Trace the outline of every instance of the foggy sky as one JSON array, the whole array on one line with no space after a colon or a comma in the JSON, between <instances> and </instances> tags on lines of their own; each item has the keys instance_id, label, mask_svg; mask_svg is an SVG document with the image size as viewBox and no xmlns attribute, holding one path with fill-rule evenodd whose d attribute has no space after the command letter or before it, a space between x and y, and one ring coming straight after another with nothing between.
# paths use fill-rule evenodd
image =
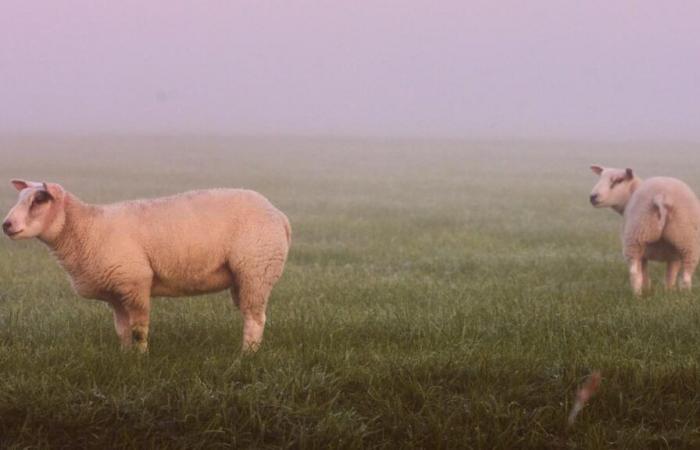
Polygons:
<instances>
[{"instance_id":1,"label":"foggy sky","mask_svg":"<svg viewBox=\"0 0 700 450\"><path fill-rule=\"evenodd\" d=\"M175 0L53 1L4 0L0 6L0 132L158 132L383 135L473 137L700 139L700 2L689 0L549 0L509 1L487 0L319 0L179 1Z\"/></svg>"}]
</instances>

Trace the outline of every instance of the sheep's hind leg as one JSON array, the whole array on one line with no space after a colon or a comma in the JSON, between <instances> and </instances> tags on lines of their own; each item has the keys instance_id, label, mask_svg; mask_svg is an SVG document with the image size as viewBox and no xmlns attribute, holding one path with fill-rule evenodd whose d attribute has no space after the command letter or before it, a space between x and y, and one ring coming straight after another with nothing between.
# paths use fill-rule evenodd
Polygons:
<instances>
[{"instance_id":1,"label":"sheep's hind leg","mask_svg":"<svg viewBox=\"0 0 700 450\"><path fill-rule=\"evenodd\" d=\"M266 310L267 302L272 286L262 280L254 279L247 281L243 281L238 291L239 306L243 319L243 338L242 351L251 353L257 351L261 345L266 319Z\"/></svg>"},{"instance_id":2,"label":"sheep's hind leg","mask_svg":"<svg viewBox=\"0 0 700 450\"><path fill-rule=\"evenodd\" d=\"M683 270L682 275L682 279L681 288L684 290L691 290L692 286L692 278L695 270L697 266L698 262L697 258L683 258L682 263L682 268Z\"/></svg>"},{"instance_id":3,"label":"sheep's hind leg","mask_svg":"<svg viewBox=\"0 0 700 450\"><path fill-rule=\"evenodd\" d=\"M129 320L129 316L126 310L118 303L112 304L115 328L122 348L124 351L132 346L132 335Z\"/></svg>"},{"instance_id":4,"label":"sheep's hind leg","mask_svg":"<svg viewBox=\"0 0 700 450\"><path fill-rule=\"evenodd\" d=\"M629 263L629 270L630 282L633 293L637 296L640 296L642 293L644 278L643 280L642 259L630 259L628 265Z\"/></svg>"},{"instance_id":5,"label":"sheep's hind leg","mask_svg":"<svg viewBox=\"0 0 700 450\"><path fill-rule=\"evenodd\" d=\"M678 274L681 268L681 260L673 260L668 262L665 279L665 286L667 290L672 290L676 288Z\"/></svg>"},{"instance_id":6,"label":"sheep's hind leg","mask_svg":"<svg viewBox=\"0 0 700 450\"><path fill-rule=\"evenodd\" d=\"M284 248L270 248L254 257L242 260L233 258L228 262L229 268L235 279L231 292L234 303L238 306L243 317L243 336L242 351L248 353L252 353L258 350L262 342L266 319L266 309L269 296L274 286L281 276L283 271L286 259L286 247Z\"/></svg>"}]
</instances>

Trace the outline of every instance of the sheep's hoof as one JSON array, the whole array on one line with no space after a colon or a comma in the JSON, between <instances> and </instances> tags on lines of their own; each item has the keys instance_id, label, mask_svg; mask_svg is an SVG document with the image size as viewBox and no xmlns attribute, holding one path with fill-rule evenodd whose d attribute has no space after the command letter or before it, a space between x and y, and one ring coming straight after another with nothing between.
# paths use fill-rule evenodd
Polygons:
<instances>
[{"instance_id":1,"label":"sheep's hoof","mask_svg":"<svg viewBox=\"0 0 700 450\"><path fill-rule=\"evenodd\" d=\"M261 346L261 342L245 342L243 345L242 349L242 353L246 355L250 355L254 354L258 351Z\"/></svg>"},{"instance_id":2,"label":"sheep's hoof","mask_svg":"<svg viewBox=\"0 0 700 450\"><path fill-rule=\"evenodd\" d=\"M134 326L132 329L132 338L135 345L136 350L140 353L147 353L148 347L147 341L147 337L148 329L143 326Z\"/></svg>"}]
</instances>

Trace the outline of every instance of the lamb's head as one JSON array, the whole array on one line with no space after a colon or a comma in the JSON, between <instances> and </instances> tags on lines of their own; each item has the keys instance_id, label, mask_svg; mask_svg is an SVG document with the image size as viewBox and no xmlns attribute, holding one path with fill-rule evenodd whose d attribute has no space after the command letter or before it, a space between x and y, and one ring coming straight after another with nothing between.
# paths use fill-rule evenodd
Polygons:
<instances>
[{"instance_id":1,"label":"lamb's head","mask_svg":"<svg viewBox=\"0 0 700 450\"><path fill-rule=\"evenodd\" d=\"M12 239L26 239L35 237L46 238L57 235L63 225L65 218L63 207L65 191L60 185L53 183L43 183L20 180L11 180L12 185L19 191L18 201L10 211L3 222L3 231Z\"/></svg>"},{"instance_id":2,"label":"lamb's head","mask_svg":"<svg viewBox=\"0 0 700 450\"><path fill-rule=\"evenodd\" d=\"M636 186L637 180L632 169L629 168L625 169L607 168L596 165L591 165L591 170L600 177L593 189L590 195L590 201L593 206L599 208L610 207L619 212L623 211L633 192Z\"/></svg>"}]
</instances>

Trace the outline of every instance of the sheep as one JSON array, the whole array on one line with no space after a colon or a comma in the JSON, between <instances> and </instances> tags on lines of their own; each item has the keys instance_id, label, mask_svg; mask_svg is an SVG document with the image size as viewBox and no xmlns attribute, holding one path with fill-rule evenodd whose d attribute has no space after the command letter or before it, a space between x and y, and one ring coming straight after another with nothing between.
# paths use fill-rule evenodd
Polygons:
<instances>
[{"instance_id":1,"label":"sheep","mask_svg":"<svg viewBox=\"0 0 700 450\"><path fill-rule=\"evenodd\" d=\"M85 203L58 184L12 180L12 184L19 192L18 201L4 220L3 230L12 240L37 238L47 245L70 277L73 288L81 297L106 301L112 307L115 327L123 349L135 345L139 352L147 352L151 296L170 297L196 295L229 289L233 300L243 316L243 352L254 352L260 346L266 320L266 306L271 290L282 274L291 241L291 229L287 217L258 192L241 189L217 189L192 191L168 197L129 201L105 205L94 205Z\"/></svg>"},{"instance_id":2,"label":"sheep","mask_svg":"<svg viewBox=\"0 0 700 450\"><path fill-rule=\"evenodd\" d=\"M649 290L651 286L647 265L648 261L661 261L667 263L665 287L670 290L675 288L679 272L682 268L682 288L690 290L692 286L692 278L700 257L700 202L692 190L683 182L677 179L668 177L655 177L644 180L636 177L632 169L605 168L598 165L591 165L591 170L601 177L590 194L590 203L597 208L609 207L623 216L624 221L622 233L623 253L628 265L631 286L635 295L640 295L644 289Z\"/></svg>"}]
</instances>

